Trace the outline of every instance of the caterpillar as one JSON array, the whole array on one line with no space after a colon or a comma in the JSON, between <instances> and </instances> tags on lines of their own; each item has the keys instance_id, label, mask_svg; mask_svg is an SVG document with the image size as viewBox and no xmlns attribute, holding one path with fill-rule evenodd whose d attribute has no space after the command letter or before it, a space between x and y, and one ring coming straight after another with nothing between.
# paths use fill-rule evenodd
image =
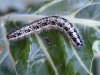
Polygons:
<instances>
[{"instance_id":1,"label":"caterpillar","mask_svg":"<svg viewBox=\"0 0 100 75\"><path fill-rule=\"evenodd\" d=\"M44 30L50 30L54 29L55 30L59 30L63 32L64 32L64 34L68 36L72 41L75 45L79 46L83 46L83 42L80 37L77 31L72 23L68 20L62 17L58 16L48 16L50 17L45 17L41 19L31 22L33 23L28 24L23 27L20 28L13 31L7 35L7 39L10 41L11 40L13 40L24 37L25 36L29 35L33 33L39 33Z\"/></svg>"}]
</instances>

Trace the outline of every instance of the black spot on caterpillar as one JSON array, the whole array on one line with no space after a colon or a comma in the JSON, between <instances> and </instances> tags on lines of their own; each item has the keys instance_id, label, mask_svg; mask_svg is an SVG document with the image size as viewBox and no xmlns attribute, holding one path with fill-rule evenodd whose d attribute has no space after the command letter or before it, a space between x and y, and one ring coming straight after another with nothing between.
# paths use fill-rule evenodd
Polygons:
<instances>
[{"instance_id":1,"label":"black spot on caterpillar","mask_svg":"<svg viewBox=\"0 0 100 75\"><path fill-rule=\"evenodd\" d=\"M24 37L24 36L29 35L33 33L39 33L44 30L51 30L49 29L59 30L63 32L64 32L64 34L69 36L69 37L73 42L75 45L79 46L83 46L82 40L81 39L78 33L73 24L66 19L59 16L48 16L50 17L46 17L35 21L29 24L27 24L27 25L12 32L7 35L7 39L9 40L13 40Z\"/></svg>"}]
</instances>

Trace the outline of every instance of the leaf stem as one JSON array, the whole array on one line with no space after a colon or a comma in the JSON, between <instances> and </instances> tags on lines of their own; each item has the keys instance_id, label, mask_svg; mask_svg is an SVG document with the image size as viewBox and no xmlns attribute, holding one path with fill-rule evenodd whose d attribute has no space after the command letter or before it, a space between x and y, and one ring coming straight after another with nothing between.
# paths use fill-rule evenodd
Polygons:
<instances>
[{"instance_id":1,"label":"leaf stem","mask_svg":"<svg viewBox=\"0 0 100 75\"><path fill-rule=\"evenodd\" d=\"M40 15L30 14L10 14L8 15L7 15L0 17L0 21L8 21L6 20L13 21L31 21L36 20L47 16ZM61 17L63 17L70 20L72 22L77 24L84 25L92 27L100 26L100 21L92 20L88 19L84 19L76 18L62 15L64 16Z\"/></svg>"},{"instance_id":2,"label":"leaf stem","mask_svg":"<svg viewBox=\"0 0 100 75\"><path fill-rule=\"evenodd\" d=\"M13 59L9 50L9 43L7 39L6 38L6 31L5 24L6 23L2 22L0 24L1 33L3 34L1 34L2 38L3 43L4 41L5 46L3 47L5 47L3 51L5 51L5 54L2 55L4 55L1 60L0 62L0 66L4 61L8 56L10 58L11 62L13 65L13 67L15 71L16 75L18 75L18 74L15 67L15 63Z\"/></svg>"},{"instance_id":3,"label":"leaf stem","mask_svg":"<svg viewBox=\"0 0 100 75\"><path fill-rule=\"evenodd\" d=\"M35 12L33 13L36 14L40 14L42 12L47 8L52 5L61 1L64 1L62 0L54 0L46 4L39 9Z\"/></svg>"},{"instance_id":4,"label":"leaf stem","mask_svg":"<svg viewBox=\"0 0 100 75\"><path fill-rule=\"evenodd\" d=\"M92 0L89 2L91 3L89 3L76 11L69 16L75 17L75 15L76 15L81 11L90 6L98 4L100 5L100 2L97 2L93 3Z\"/></svg>"},{"instance_id":5,"label":"leaf stem","mask_svg":"<svg viewBox=\"0 0 100 75\"><path fill-rule=\"evenodd\" d=\"M55 66L52 59L49 54L46 48L43 43L43 42L39 36L37 35L39 34L35 34L36 37L41 48L44 52L47 58L53 69L55 73L55 75L59 75Z\"/></svg>"},{"instance_id":6,"label":"leaf stem","mask_svg":"<svg viewBox=\"0 0 100 75\"><path fill-rule=\"evenodd\" d=\"M73 52L77 59L81 65L89 75L93 75L88 69L79 56L77 52L73 46L72 48Z\"/></svg>"}]
</instances>

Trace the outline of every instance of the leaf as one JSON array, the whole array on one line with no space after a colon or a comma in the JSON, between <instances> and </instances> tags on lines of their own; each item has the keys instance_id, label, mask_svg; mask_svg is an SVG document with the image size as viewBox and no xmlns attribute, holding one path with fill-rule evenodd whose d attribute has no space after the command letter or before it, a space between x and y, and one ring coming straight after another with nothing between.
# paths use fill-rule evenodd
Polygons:
<instances>
[{"instance_id":1,"label":"leaf","mask_svg":"<svg viewBox=\"0 0 100 75\"><path fill-rule=\"evenodd\" d=\"M92 70L92 61L94 56L94 52L93 51L94 47L91 47L95 44L93 44L96 40L100 40L100 39L99 35L96 35L96 32L99 32L99 27L95 23L94 21L98 21L99 23L99 11L100 3L93 3L92 1L86 0L73 0L75 1L71 0L60 0L56 1L51 1L47 3L43 3L45 4L41 7L34 13L31 11L34 11L34 7L28 12L34 14L34 17L37 13L38 14L42 16L45 15L49 16L50 15L61 15L65 17L66 19L66 15L70 18L75 18L77 22L74 21L76 23L75 27L76 27L78 31L81 36L84 43L84 46L79 48L79 47L74 46L71 42L70 44L70 39L65 37L63 33L57 30L44 31L39 35L33 34L29 36L24 37L23 39L19 39L15 41L9 42L10 44L10 50L13 60L16 63L12 64L14 69L12 70L15 70L10 72L8 69L8 75L13 75L13 71L14 73L15 71L16 75L20 74L18 75L93 75ZM19 20L14 22L15 21L6 21L7 26L6 24L7 34L18 27L20 27L24 26L27 20L27 17L25 22L25 20L18 22L20 19L19 17ZM93 24L88 26L88 20L92 20L91 21ZM87 21L87 22L81 22L79 23L80 20L83 19ZM2 70L0 70L0 74L4 73L4 71ZM6 59L4 60L11 61L10 59ZM73 22L73 21L73 19L71 19L69 20ZM24 20L25 18L21 16ZM31 17L29 20L29 22L31 18L32 19ZM14 18L15 20L17 19L15 18ZM79 20L77 20L77 19L81 19ZM9 58L11 58L10 55ZM6 67L8 67L7 65ZM6 75L5 73L4 75ZM13 20L13 17L12 18ZM94 24L94 27L93 25Z\"/></svg>"}]
</instances>

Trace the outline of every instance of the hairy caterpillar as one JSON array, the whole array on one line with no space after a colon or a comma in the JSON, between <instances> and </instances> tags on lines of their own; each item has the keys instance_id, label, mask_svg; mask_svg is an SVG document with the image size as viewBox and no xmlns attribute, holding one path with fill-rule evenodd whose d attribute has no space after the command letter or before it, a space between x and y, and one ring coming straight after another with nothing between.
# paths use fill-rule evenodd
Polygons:
<instances>
[{"instance_id":1,"label":"hairy caterpillar","mask_svg":"<svg viewBox=\"0 0 100 75\"><path fill-rule=\"evenodd\" d=\"M56 30L56 29L61 31L65 33L64 34L69 36L69 37L73 42L75 45L79 46L83 46L82 40L81 39L77 31L71 22L70 23L67 19L57 16L48 16L50 17L46 17L35 21L21 28L17 29L14 31L8 34L7 37L8 40L13 40L24 37L24 36L29 35L33 33L39 33L44 30L48 30L52 29Z\"/></svg>"}]
</instances>

